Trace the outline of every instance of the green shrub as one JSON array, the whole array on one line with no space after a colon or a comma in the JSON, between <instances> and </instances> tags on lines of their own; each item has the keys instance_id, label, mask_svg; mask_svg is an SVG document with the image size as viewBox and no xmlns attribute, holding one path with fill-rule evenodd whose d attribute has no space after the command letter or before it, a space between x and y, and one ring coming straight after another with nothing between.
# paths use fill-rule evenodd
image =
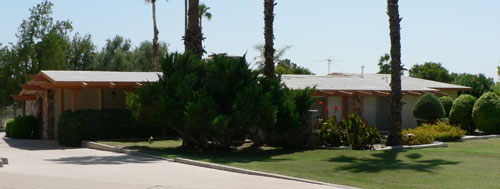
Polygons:
<instances>
[{"instance_id":1,"label":"green shrub","mask_svg":"<svg viewBox=\"0 0 500 189\"><path fill-rule=\"evenodd\" d=\"M450 112L449 119L451 125L455 125L465 130L470 134L474 133L476 127L472 118L472 113L473 107L477 99L477 98L471 95L467 94L463 94L458 97L454 102L452 108Z\"/></svg>"},{"instance_id":2,"label":"green shrub","mask_svg":"<svg viewBox=\"0 0 500 189\"><path fill-rule=\"evenodd\" d=\"M434 123L435 122L441 118L444 118L446 114L445 113L444 109L439 100L436 96L430 93L426 93L418 99L414 106L413 111L413 115L417 120L417 124L420 125L419 123L422 122Z\"/></svg>"},{"instance_id":3,"label":"green shrub","mask_svg":"<svg viewBox=\"0 0 500 189\"><path fill-rule=\"evenodd\" d=\"M451 97L447 96L443 96L439 98L439 100L444 109L446 115L445 116L445 117L449 117L450 111L453 105L453 99Z\"/></svg>"},{"instance_id":4,"label":"green shrub","mask_svg":"<svg viewBox=\"0 0 500 189\"><path fill-rule=\"evenodd\" d=\"M148 137L151 135L143 135L148 133L144 132L149 128L141 127L128 110L113 109L111 110L79 110L75 112L67 111L61 114L58 126L58 140L62 146L78 146L81 144L81 140L91 140L114 139L125 138L144 137Z\"/></svg>"},{"instance_id":5,"label":"green shrub","mask_svg":"<svg viewBox=\"0 0 500 189\"><path fill-rule=\"evenodd\" d=\"M434 124L425 123L416 128L408 129L403 130L403 144L408 145L412 145L429 144L435 141L440 141L444 142L449 141L455 141L461 139L466 133L466 131L457 127L448 124L448 123L442 121L438 121ZM413 137L406 136L410 133L413 134Z\"/></svg>"},{"instance_id":6,"label":"green shrub","mask_svg":"<svg viewBox=\"0 0 500 189\"><path fill-rule=\"evenodd\" d=\"M474 122L477 128L482 131L486 134L500 134L500 99L497 95L492 92L489 92L482 95L475 103L473 108L472 115Z\"/></svg>"},{"instance_id":7,"label":"green shrub","mask_svg":"<svg viewBox=\"0 0 500 189\"><path fill-rule=\"evenodd\" d=\"M16 117L11 123L10 128L9 135L11 138L24 139L33 139L38 138L38 120L33 116L25 116L23 117Z\"/></svg>"},{"instance_id":8,"label":"green shrub","mask_svg":"<svg viewBox=\"0 0 500 189\"><path fill-rule=\"evenodd\" d=\"M62 112L59 118L57 134L57 139L60 145L64 146L77 147L81 146L82 136L82 130L80 122L81 119L78 117L78 113L77 115L69 110L68 111Z\"/></svg>"},{"instance_id":9,"label":"green shrub","mask_svg":"<svg viewBox=\"0 0 500 189\"><path fill-rule=\"evenodd\" d=\"M6 133L6 137L11 137L12 127L12 125L14 121L14 119L10 119L12 120L8 120L8 123L7 121L5 131Z\"/></svg>"},{"instance_id":10,"label":"green shrub","mask_svg":"<svg viewBox=\"0 0 500 189\"><path fill-rule=\"evenodd\" d=\"M343 145L345 146L350 145L352 148L357 150L370 149L376 141L380 135L376 127L367 126L366 122L362 120L360 116L356 113L352 113L345 119L340 122L336 122L335 117L330 117L326 122L326 124L321 124L319 135L320 139L324 145L331 146L339 146Z\"/></svg>"}]
</instances>

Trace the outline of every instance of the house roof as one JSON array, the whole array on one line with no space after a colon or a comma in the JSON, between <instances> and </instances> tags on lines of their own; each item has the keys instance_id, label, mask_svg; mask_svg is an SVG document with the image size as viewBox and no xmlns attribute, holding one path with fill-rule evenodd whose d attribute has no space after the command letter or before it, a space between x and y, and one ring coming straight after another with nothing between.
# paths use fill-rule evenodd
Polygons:
<instances>
[{"instance_id":1,"label":"house roof","mask_svg":"<svg viewBox=\"0 0 500 189\"><path fill-rule=\"evenodd\" d=\"M383 94L391 91L390 85L391 79L391 74L364 74L362 78L360 74L334 73L333 74L321 76L315 75L282 75L282 79L285 85L293 89L303 89L307 87L315 87L317 91L344 92L351 93L355 91L368 93L377 91ZM439 93L440 90L455 90L460 91L471 90L471 88L458 85L451 84L415 78L403 76L402 79L402 92L420 94L427 92Z\"/></svg>"},{"instance_id":2,"label":"house roof","mask_svg":"<svg viewBox=\"0 0 500 189\"><path fill-rule=\"evenodd\" d=\"M158 81L159 77L157 77L163 73L159 72L125 72L103 71L41 71L40 73L46 76L52 81L56 82L154 82Z\"/></svg>"},{"instance_id":3,"label":"house roof","mask_svg":"<svg viewBox=\"0 0 500 189\"><path fill-rule=\"evenodd\" d=\"M17 100L34 100L38 91L49 89L71 89L94 88L116 88L126 90L131 90L135 88L143 86L144 83L151 82L155 82L159 80L159 76L163 73L159 72L124 72L102 71L40 71L37 75L33 76L31 81L28 84L20 86L23 88L19 95L12 95Z\"/></svg>"}]
</instances>

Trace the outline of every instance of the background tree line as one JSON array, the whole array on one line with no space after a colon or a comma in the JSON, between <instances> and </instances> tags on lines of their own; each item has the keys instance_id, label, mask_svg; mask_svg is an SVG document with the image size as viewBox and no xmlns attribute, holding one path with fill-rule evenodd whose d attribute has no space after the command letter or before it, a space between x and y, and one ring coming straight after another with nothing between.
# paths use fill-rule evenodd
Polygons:
<instances>
[{"instance_id":1,"label":"background tree line","mask_svg":"<svg viewBox=\"0 0 500 189\"><path fill-rule=\"evenodd\" d=\"M37 74L40 70L89 70L112 71L151 71L154 69L153 62L153 45L151 41L143 41L138 46L134 46L130 40L118 35L107 40L103 47L99 49L94 43L90 34L82 35L77 32L74 34L70 34L73 31L72 22L68 20L54 20L52 16L52 11L53 4L49 1L44 1L30 9L31 16L27 19L23 20L18 29L16 36L18 41L9 43L5 45L0 43L0 79L4 82L0 82L0 105L11 105L15 101L9 96L17 93L22 89L18 86L30 80L29 75ZM167 44L164 42L159 42L159 54L167 54Z\"/></svg>"},{"instance_id":2,"label":"background tree line","mask_svg":"<svg viewBox=\"0 0 500 189\"><path fill-rule=\"evenodd\" d=\"M492 91L500 95L500 82L495 83L494 79L490 77L486 77L483 73L476 74L464 73L454 73L443 67L441 63L431 62L426 62L423 64L416 64L411 67L408 71L410 77L418 78L441 82L454 84L471 87L474 90L463 92L472 95L478 98L484 93ZM383 56L381 56L378 63L379 67L379 74L391 74L390 63L390 57L387 53ZM500 66L497 68L500 77Z\"/></svg>"}]
</instances>

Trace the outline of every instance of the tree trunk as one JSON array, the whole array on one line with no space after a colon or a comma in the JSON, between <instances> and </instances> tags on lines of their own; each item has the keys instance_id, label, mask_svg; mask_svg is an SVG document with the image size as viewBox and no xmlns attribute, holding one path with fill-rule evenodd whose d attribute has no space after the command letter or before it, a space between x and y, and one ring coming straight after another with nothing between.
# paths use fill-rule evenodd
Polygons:
<instances>
[{"instance_id":1,"label":"tree trunk","mask_svg":"<svg viewBox=\"0 0 500 189\"><path fill-rule=\"evenodd\" d=\"M264 19L265 23L264 30L265 28L264 35L265 39L264 52L265 60L264 71L264 75L270 78L274 78L276 77L275 73L274 56L275 50L273 46L274 46L274 34L273 30L274 14L274 6L276 5L275 0L264 0Z\"/></svg>"},{"instance_id":2,"label":"tree trunk","mask_svg":"<svg viewBox=\"0 0 500 189\"><path fill-rule=\"evenodd\" d=\"M186 51L190 51L197 56L198 59L201 59L202 56L205 52L202 45L202 41L204 40L202 32L200 27L199 26L199 0L189 0L188 19L188 26L186 34L184 38L185 49Z\"/></svg>"},{"instance_id":3,"label":"tree trunk","mask_svg":"<svg viewBox=\"0 0 500 189\"><path fill-rule=\"evenodd\" d=\"M159 50L158 36L159 32L157 28L156 15L156 8L155 4L156 0L153 0L151 1L152 5L152 9L154 29L153 48L153 70L157 72L158 70L159 72L159 65L158 67L159 61L159 55L158 48Z\"/></svg>"},{"instance_id":4,"label":"tree trunk","mask_svg":"<svg viewBox=\"0 0 500 189\"><path fill-rule=\"evenodd\" d=\"M403 95L401 89L401 72L402 68L401 63L401 46L400 25L401 19L399 13L398 0L387 0L387 13L389 17L390 27L391 51L391 82L390 84L391 88L390 101L390 123L388 140L386 145L393 146L402 145L402 126L401 128L402 120L402 99Z\"/></svg>"},{"instance_id":5,"label":"tree trunk","mask_svg":"<svg viewBox=\"0 0 500 189\"><path fill-rule=\"evenodd\" d=\"M188 0L185 0L185 20L184 18L185 23L185 27L184 36L185 36L187 31L188 17Z\"/></svg>"}]
</instances>

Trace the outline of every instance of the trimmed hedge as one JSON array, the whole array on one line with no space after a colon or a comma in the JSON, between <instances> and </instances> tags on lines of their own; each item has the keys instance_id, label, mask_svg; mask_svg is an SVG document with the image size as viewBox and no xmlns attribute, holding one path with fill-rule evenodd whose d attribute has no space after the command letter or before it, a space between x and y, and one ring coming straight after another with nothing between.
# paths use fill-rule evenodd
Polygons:
<instances>
[{"instance_id":1,"label":"trimmed hedge","mask_svg":"<svg viewBox=\"0 0 500 189\"><path fill-rule=\"evenodd\" d=\"M11 120L7 123L7 129L6 127L7 136L11 138L24 139L34 139L38 138L38 120L33 116L26 116L22 117L16 117L15 119Z\"/></svg>"},{"instance_id":2,"label":"trimmed hedge","mask_svg":"<svg viewBox=\"0 0 500 189\"><path fill-rule=\"evenodd\" d=\"M437 121L438 119L443 118L446 116L445 111L438 98L434 95L430 93L426 93L418 99L414 106L413 111L413 115L417 120L417 125L421 122L428 122L432 123Z\"/></svg>"},{"instance_id":3,"label":"trimmed hedge","mask_svg":"<svg viewBox=\"0 0 500 189\"><path fill-rule=\"evenodd\" d=\"M443 96L439 98L439 100L444 109L446 115L445 116L445 117L449 117L450 112L453 105L453 99L451 97L447 96Z\"/></svg>"},{"instance_id":4,"label":"trimmed hedge","mask_svg":"<svg viewBox=\"0 0 500 189\"><path fill-rule=\"evenodd\" d=\"M5 133L6 131L6 137L11 137L12 127L12 125L14 121L14 119L9 120L6 124Z\"/></svg>"},{"instance_id":5,"label":"trimmed hedge","mask_svg":"<svg viewBox=\"0 0 500 189\"><path fill-rule=\"evenodd\" d=\"M465 130L470 134L474 133L476 127L472 118L472 111L477 98L471 95L467 94L463 94L458 97L454 102L452 108L450 112L449 119L451 125L459 126L461 128Z\"/></svg>"},{"instance_id":6,"label":"trimmed hedge","mask_svg":"<svg viewBox=\"0 0 500 189\"><path fill-rule=\"evenodd\" d=\"M435 141L440 141L444 142L449 141L455 141L461 139L466 133L466 131L442 121L438 121L434 124L425 123L420 126L416 128L403 130L402 135L403 133L403 144L408 145L412 145L429 144ZM410 140L410 137L406 135L410 133L414 135Z\"/></svg>"},{"instance_id":7,"label":"trimmed hedge","mask_svg":"<svg viewBox=\"0 0 500 189\"><path fill-rule=\"evenodd\" d=\"M475 103L473 108L472 115L474 122L477 128L482 131L486 134L500 134L500 99L494 92L489 92L482 95Z\"/></svg>"},{"instance_id":8,"label":"trimmed hedge","mask_svg":"<svg viewBox=\"0 0 500 189\"><path fill-rule=\"evenodd\" d=\"M66 111L61 114L58 125L58 140L61 145L66 146L72 146L76 147L81 145L81 140L91 140L114 139L125 138L144 137L148 137L153 134L150 132L151 128L141 127L139 122L134 119L129 110L114 109L112 110L79 110L75 112Z\"/></svg>"}]
</instances>

